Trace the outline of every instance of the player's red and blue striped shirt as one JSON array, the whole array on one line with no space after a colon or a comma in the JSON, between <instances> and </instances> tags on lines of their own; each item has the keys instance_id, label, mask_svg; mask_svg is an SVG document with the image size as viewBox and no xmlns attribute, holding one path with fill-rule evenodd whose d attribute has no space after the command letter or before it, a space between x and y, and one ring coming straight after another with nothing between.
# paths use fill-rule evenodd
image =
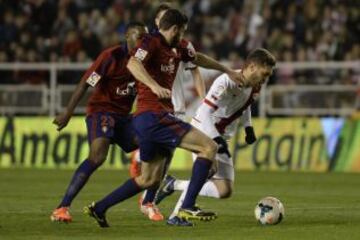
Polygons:
<instances>
[{"instance_id":1,"label":"player's red and blue striped shirt","mask_svg":"<svg viewBox=\"0 0 360 240\"><path fill-rule=\"evenodd\" d=\"M131 111L135 96L135 80L126 67L128 62L129 56L126 45L122 46L119 45L114 47L104 50L98 57L92 65L83 76L81 81L85 81L90 85L94 87L94 91L90 97L87 104L87 115L97 112L103 112L116 113L126 115Z\"/></svg>"},{"instance_id":2,"label":"player's red and blue striped shirt","mask_svg":"<svg viewBox=\"0 0 360 240\"><path fill-rule=\"evenodd\" d=\"M188 43L185 39L181 41L176 48L174 48L168 44L163 36L160 32L155 32L151 34L146 34L139 44L130 54L142 62L145 68L152 78L161 86L170 90L172 89L172 87L180 61L188 62L194 60L194 53L187 48ZM161 112L173 112L173 107L171 99L159 99L147 86L140 82L136 83L138 95L136 115L146 111Z\"/></svg>"}]
</instances>

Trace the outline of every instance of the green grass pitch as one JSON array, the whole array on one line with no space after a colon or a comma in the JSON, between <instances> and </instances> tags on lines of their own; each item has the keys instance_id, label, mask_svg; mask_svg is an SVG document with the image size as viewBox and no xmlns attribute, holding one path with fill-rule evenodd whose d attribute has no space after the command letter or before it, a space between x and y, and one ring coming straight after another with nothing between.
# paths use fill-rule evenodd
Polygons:
<instances>
[{"instance_id":1,"label":"green grass pitch","mask_svg":"<svg viewBox=\"0 0 360 240\"><path fill-rule=\"evenodd\" d=\"M124 202L113 208L108 212L108 219L111 225L110 229L100 229L93 220L82 214L82 207L94 200L100 199L124 181L127 177L127 171L98 171L91 179L75 201L72 207L73 223L69 224L50 222L49 216L54 207L58 204L73 171L57 170L30 170L10 169L0 171L0 239L101 239L152 239L156 240L195 239L263 239L294 239L319 240L339 239L343 240L354 239L360 239L360 175L352 174L329 173L325 174L277 172L237 172L236 177L235 192L230 199L220 200L200 197L197 202L205 209L218 211L219 217L216 221L198 223L194 228L186 228L166 226L165 222L151 222L139 213L137 206L137 197ZM285 204L285 220L277 226L260 226L255 220L253 214L254 207L258 200L268 194L277 197ZM160 206L164 214L168 216L179 194L175 194L163 202ZM186 177L190 172L174 172L176 176Z\"/></svg>"}]
</instances>

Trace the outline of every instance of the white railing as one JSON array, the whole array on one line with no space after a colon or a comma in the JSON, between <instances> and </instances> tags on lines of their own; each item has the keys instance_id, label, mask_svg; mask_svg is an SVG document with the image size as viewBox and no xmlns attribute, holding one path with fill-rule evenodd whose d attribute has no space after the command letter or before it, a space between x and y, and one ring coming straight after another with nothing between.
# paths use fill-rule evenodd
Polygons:
<instances>
[{"instance_id":1,"label":"white railing","mask_svg":"<svg viewBox=\"0 0 360 240\"><path fill-rule=\"evenodd\" d=\"M359 92L360 81L358 78L358 82L351 86L343 85L338 85L334 86L330 85L276 85L265 87L260 95L259 104L259 108L260 116L266 116L267 114L286 115L321 115L325 114L338 115L350 115L354 110L359 108L360 101ZM66 103L70 94L75 87L72 85L58 85L58 78L59 71L85 71L90 65L90 63L0 63L0 76L2 71L24 71L28 70L35 71L49 71L49 77L47 85L34 86L24 85L2 85L0 80L0 114L31 113L48 114L53 117L57 112L62 110ZM352 105L346 107L330 106L315 107L309 106L304 107L288 105L276 105L275 97L279 94L286 96L292 95L296 97L302 94L309 93L317 94L327 92L330 94L326 97L336 98L336 94L343 92L354 94ZM360 61L354 61L350 62L307 62L277 63L277 69L306 70L314 70L325 71L330 69L337 70L353 70L359 79L360 71ZM7 99L10 95L9 92L22 94L27 92L30 94L36 92L41 95L42 100L38 106L12 106ZM81 114L86 110L83 102L76 111ZM201 69L202 73L208 73L206 69ZM215 75L213 73L204 75ZM11 102L16 104L16 101Z\"/></svg>"},{"instance_id":2,"label":"white railing","mask_svg":"<svg viewBox=\"0 0 360 240\"><path fill-rule=\"evenodd\" d=\"M266 93L266 113L273 115L310 115L314 116L323 115L336 115L345 116L350 115L359 107L358 104L360 96L359 92L360 88L352 85L278 85L268 86ZM276 104L275 102L275 98L279 98Z\"/></svg>"},{"instance_id":3,"label":"white railing","mask_svg":"<svg viewBox=\"0 0 360 240\"><path fill-rule=\"evenodd\" d=\"M50 116L55 116L56 112L56 108L57 94L56 89L58 81L58 72L62 70L79 71L84 71L89 67L91 63L0 63L0 71L8 70L15 71L33 70L36 71L49 71L50 75L49 83L49 92L48 90L49 98L49 106L48 111Z\"/></svg>"},{"instance_id":4,"label":"white railing","mask_svg":"<svg viewBox=\"0 0 360 240\"><path fill-rule=\"evenodd\" d=\"M295 71L310 70L316 70L325 74L330 74L325 71L332 70L354 70L353 74L357 80L353 85L329 85L325 84L317 85L302 85L298 84L294 85L278 85L280 84L265 87L261 92L259 108L259 114L263 117L267 115L296 115L301 116L308 115L333 115L346 116L350 115L355 111L360 109L360 61L340 62L326 61L328 62L293 62L289 63L287 62L277 63L277 70L283 69ZM320 92L324 93L328 91L328 95L322 97L333 100L338 92L344 93L345 92L349 92L353 94L352 104L351 107L343 107L329 106L315 107L316 104L305 107L287 105L279 107L274 106L274 97L277 93L291 95L292 98L296 98L299 94L304 96L313 94L317 94Z\"/></svg>"},{"instance_id":5,"label":"white railing","mask_svg":"<svg viewBox=\"0 0 360 240\"><path fill-rule=\"evenodd\" d=\"M68 103L68 101L70 97L74 90L74 85L69 84L63 85L58 85L56 92L57 96L56 107L57 112L61 112L64 110ZM75 110L76 115L77 114L81 114L85 113L86 109L86 103L88 98L92 91L92 88L88 88L88 90L84 97L81 100Z\"/></svg>"},{"instance_id":6,"label":"white railing","mask_svg":"<svg viewBox=\"0 0 360 240\"><path fill-rule=\"evenodd\" d=\"M0 85L0 112L2 115L7 114L14 114L18 113L25 114L47 114L49 107L49 102L48 98L49 94L49 90L47 86L42 84L40 85L15 85L8 84L4 85Z\"/></svg>"}]
</instances>

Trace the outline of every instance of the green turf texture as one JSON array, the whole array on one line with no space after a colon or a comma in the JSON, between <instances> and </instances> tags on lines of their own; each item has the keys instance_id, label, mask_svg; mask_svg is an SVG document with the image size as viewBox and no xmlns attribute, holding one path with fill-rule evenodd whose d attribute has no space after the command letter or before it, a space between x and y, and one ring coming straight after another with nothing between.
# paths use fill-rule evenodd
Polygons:
<instances>
[{"instance_id":1,"label":"green turf texture","mask_svg":"<svg viewBox=\"0 0 360 240\"><path fill-rule=\"evenodd\" d=\"M360 239L360 175L352 174L329 173L325 174L277 172L237 172L234 195L230 198L222 200L199 197L198 202L204 209L213 210L219 214L219 218L211 222L202 222L191 228L167 226L164 222L152 222L139 213L137 206L137 196L111 209L108 213L108 219L111 227L107 229L100 229L94 221L82 213L83 206L94 200L98 200L111 191L127 178L127 171L97 171L74 202L72 207L73 223L67 224L50 222L49 216L54 207L58 204L73 171L57 170L38 170L10 169L0 171L0 239L130 239L140 239L169 240L182 239L225 239L293 239L320 240L339 239L343 240L354 239ZM261 226L254 219L253 210L258 200L269 195L277 197L285 204L285 220L277 226ZM163 202L160 207L165 215L169 214L176 201L178 194L174 194ZM190 172L174 172L176 176L186 177Z\"/></svg>"}]
</instances>

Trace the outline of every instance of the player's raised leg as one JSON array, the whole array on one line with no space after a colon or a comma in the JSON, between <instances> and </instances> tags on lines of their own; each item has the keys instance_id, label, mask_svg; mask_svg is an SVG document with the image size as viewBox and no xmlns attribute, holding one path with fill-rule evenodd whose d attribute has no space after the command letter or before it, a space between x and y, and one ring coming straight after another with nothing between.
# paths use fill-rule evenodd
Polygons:
<instances>
[{"instance_id":1,"label":"player's raised leg","mask_svg":"<svg viewBox=\"0 0 360 240\"><path fill-rule=\"evenodd\" d=\"M179 209L178 217L191 220L191 219L200 220L210 220L216 218L216 214L214 213L200 211L202 210L195 206L196 199L201 189L209 176L210 170L213 164L217 164L215 160L215 156L217 151L217 145L212 139L208 137L203 133L195 128L191 128L191 129L183 138L179 146L184 149L197 153L197 157L194 163L192 171L192 175L189 183L188 190L186 194L180 210Z\"/></svg>"},{"instance_id":2,"label":"player's raised leg","mask_svg":"<svg viewBox=\"0 0 360 240\"><path fill-rule=\"evenodd\" d=\"M124 151L128 152L128 147L133 143L133 139L129 140L132 136L124 131L128 126L125 126L135 98L135 92L133 91L134 81L132 77L125 73L126 65L128 60L129 52L136 44L143 34L147 31L145 25L140 23L128 23L126 31L126 47L118 45L103 51L91 66L85 73L72 95L65 111L57 116L53 122L57 127L58 131L66 127L76 107L80 100L84 95L89 86L94 88L87 105L87 116L86 120L87 124L90 147L90 153L88 159L81 164L76 171L58 208L54 210L51 216L51 220L70 222L72 219L69 213L69 207L72 201L83 187L92 173L105 161L110 142L115 141ZM124 141L117 142L118 138ZM124 134L118 134L118 132L124 132Z\"/></svg>"},{"instance_id":3,"label":"player's raised leg","mask_svg":"<svg viewBox=\"0 0 360 240\"><path fill-rule=\"evenodd\" d=\"M232 193L234 181L234 176L235 176L232 158L225 154L216 153L216 158L218 162L218 167L217 171L214 176L206 182L199 193L200 197L201 196L216 198L220 199L225 198L229 198ZM186 191L189 183L189 180L176 179L175 177L168 175L164 180L155 200L155 203L158 204L164 199L169 196L175 191ZM193 160L196 161L196 154L193 154Z\"/></svg>"},{"instance_id":4,"label":"player's raised leg","mask_svg":"<svg viewBox=\"0 0 360 240\"><path fill-rule=\"evenodd\" d=\"M127 199L132 197L143 190L150 188L154 186L158 186L161 180L161 174L163 171L165 162L163 156L159 156L154 158L151 162L142 162L141 167L141 175L135 178L130 178L122 185L116 189L111 193L101 200L88 206L84 208L84 212L90 216L96 219L100 227L109 227L106 218L106 211L111 207Z\"/></svg>"},{"instance_id":5,"label":"player's raised leg","mask_svg":"<svg viewBox=\"0 0 360 240\"><path fill-rule=\"evenodd\" d=\"M163 219L163 217L158 208L154 205L152 201L150 201L154 194L155 189L151 190L149 194L148 195L148 190L144 190L139 196L138 201L139 208L141 212L145 215L149 217L150 220L158 221ZM129 169L130 177L134 178L137 177L141 175L141 165L140 152L141 151L137 150L132 153L131 158L130 168ZM148 209L151 208L157 208L153 211ZM151 213L156 213L155 215Z\"/></svg>"},{"instance_id":6,"label":"player's raised leg","mask_svg":"<svg viewBox=\"0 0 360 240\"><path fill-rule=\"evenodd\" d=\"M61 202L51 215L51 220L54 221L71 222L72 218L69 212L70 206L73 200L81 190L88 180L92 174L106 159L107 154L109 147L110 139L103 137L94 139L90 146L90 153L88 158L82 162L75 172L70 182Z\"/></svg>"},{"instance_id":7,"label":"player's raised leg","mask_svg":"<svg viewBox=\"0 0 360 240\"><path fill-rule=\"evenodd\" d=\"M229 198L231 195L233 187L233 181L226 179L213 179L206 182L199 193L200 196L212 197L217 198ZM168 219L168 224L172 225L176 224L176 220L174 220L178 214L179 210L181 207L187 192L187 187L186 185L179 198L173 211L170 215ZM184 181L187 186L188 182L188 181ZM184 180L179 180L182 181Z\"/></svg>"},{"instance_id":8,"label":"player's raised leg","mask_svg":"<svg viewBox=\"0 0 360 240\"><path fill-rule=\"evenodd\" d=\"M148 189L144 191L144 193L141 198L140 206L140 210L144 215L148 216L149 219L153 221L161 221L165 218L164 217L157 206L154 200L158 192L158 190L160 186L160 181L159 183ZM169 166L171 160L172 154L171 152L166 151L166 153L162 152L161 156L163 156L164 164L160 179L163 180Z\"/></svg>"},{"instance_id":9,"label":"player's raised leg","mask_svg":"<svg viewBox=\"0 0 360 240\"><path fill-rule=\"evenodd\" d=\"M225 183L222 182L225 180L219 179L214 180L208 180L203 186L199 194L201 196L217 198L227 198L231 194L231 190L230 186L233 184L230 180ZM160 204L165 198L169 196L175 191L186 191L188 187L190 181L188 180L177 179L171 175L167 175L157 195L155 200L155 204Z\"/></svg>"},{"instance_id":10,"label":"player's raised leg","mask_svg":"<svg viewBox=\"0 0 360 240\"><path fill-rule=\"evenodd\" d=\"M139 176L141 173L141 163L140 154L139 150L137 150L131 153L131 161L129 169L129 173L132 178Z\"/></svg>"},{"instance_id":11,"label":"player's raised leg","mask_svg":"<svg viewBox=\"0 0 360 240\"><path fill-rule=\"evenodd\" d=\"M152 187L144 191L139 200L140 210L144 215L148 216L149 219L153 221L161 221L165 218L164 217L157 206L156 202L155 204L155 199L158 193L158 192L160 185L160 181L159 184L155 185ZM165 176L169 166L172 157L172 153L170 153L164 155L164 161L165 161L163 170L161 176L160 180L161 179L163 180Z\"/></svg>"},{"instance_id":12,"label":"player's raised leg","mask_svg":"<svg viewBox=\"0 0 360 240\"><path fill-rule=\"evenodd\" d=\"M188 187L190 180L177 179L171 175L167 175L162 184L159 190L155 200L155 204L160 204L161 201L172 194L175 191L186 191ZM219 183L224 179L221 177L217 176L215 181L213 177L212 180L206 182L199 193L200 196L203 196L217 198L226 198L227 192L228 189L222 186L229 185L229 186L232 184L225 184ZM226 170L230 175L233 171L233 167L229 165ZM197 157L196 153L191 155L193 155L193 161L195 161ZM222 167L218 166L217 172L223 171ZM217 163L222 166L222 161ZM218 175L218 173L215 174Z\"/></svg>"}]
</instances>

